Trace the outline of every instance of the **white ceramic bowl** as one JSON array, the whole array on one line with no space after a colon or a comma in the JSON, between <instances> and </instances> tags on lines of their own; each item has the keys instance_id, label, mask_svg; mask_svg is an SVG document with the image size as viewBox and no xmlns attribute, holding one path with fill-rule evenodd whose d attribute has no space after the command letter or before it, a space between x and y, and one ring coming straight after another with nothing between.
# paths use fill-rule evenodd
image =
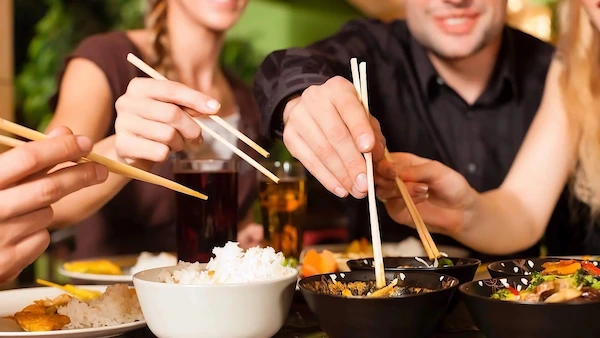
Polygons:
<instances>
[{"instance_id":1,"label":"white ceramic bowl","mask_svg":"<svg viewBox=\"0 0 600 338\"><path fill-rule=\"evenodd\" d=\"M133 281L144 317L150 330L159 338L266 338L274 336L284 324L290 308L297 280L297 271L291 276L270 281L241 284L219 285L182 285L159 282L158 275L163 269L172 272L176 267L146 270L133 275Z\"/></svg>"}]
</instances>

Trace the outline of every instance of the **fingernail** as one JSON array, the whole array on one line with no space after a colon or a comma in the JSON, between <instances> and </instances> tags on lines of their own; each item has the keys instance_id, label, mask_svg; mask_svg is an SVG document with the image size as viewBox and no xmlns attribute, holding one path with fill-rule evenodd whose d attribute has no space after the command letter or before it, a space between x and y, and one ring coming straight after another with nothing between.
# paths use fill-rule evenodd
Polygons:
<instances>
[{"instance_id":1,"label":"fingernail","mask_svg":"<svg viewBox=\"0 0 600 338\"><path fill-rule=\"evenodd\" d=\"M366 174L362 173L357 176L355 184L355 187L358 191L363 193L368 191L368 185L367 178Z\"/></svg>"},{"instance_id":2,"label":"fingernail","mask_svg":"<svg viewBox=\"0 0 600 338\"><path fill-rule=\"evenodd\" d=\"M366 193L362 192L358 190L357 190L356 186L353 186L352 191L352 195L356 198L361 199L365 197L366 197Z\"/></svg>"},{"instance_id":3,"label":"fingernail","mask_svg":"<svg viewBox=\"0 0 600 338\"><path fill-rule=\"evenodd\" d=\"M346 197L348 193L347 192L344 188L340 187L336 187L334 190L335 195L341 198L345 198Z\"/></svg>"},{"instance_id":4,"label":"fingernail","mask_svg":"<svg viewBox=\"0 0 600 338\"><path fill-rule=\"evenodd\" d=\"M97 163L95 167L96 177L98 182L102 182L107 179L108 175L108 170L105 166L98 164Z\"/></svg>"},{"instance_id":5,"label":"fingernail","mask_svg":"<svg viewBox=\"0 0 600 338\"><path fill-rule=\"evenodd\" d=\"M213 99L210 100L206 102L206 106L211 110L215 110L214 111L218 110L221 106L219 102Z\"/></svg>"},{"instance_id":6,"label":"fingernail","mask_svg":"<svg viewBox=\"0 0 600 338\"><path fill-rule=\"evenodd\" d=\"M87 152L91 151L93 145L92 144L91 140L84 136L77 136L76 139L76 141L79 147L82 152Z\"/></svg>"},{"instance_id":7,"label":"fingernail","mask_svg":"<svg viewBox=\"0 0 600 338\"><path fill-rule=\"evenodd\" d=\"M427 185L417 185L415 188L416 191L422 193L427 193L429 188Z\"/></svg>"},{"instance_id":8,"label":"fingernail","mask_svg":"<svg viewBox=\"0 0 600 338\"><path fill-rule=\"evenodd\" d=\"M368 134L363 134L358 137L357 142L359 147L362 152L365 152L369 150L372 144L372 137Z\"/></svg>"}]
</instances>

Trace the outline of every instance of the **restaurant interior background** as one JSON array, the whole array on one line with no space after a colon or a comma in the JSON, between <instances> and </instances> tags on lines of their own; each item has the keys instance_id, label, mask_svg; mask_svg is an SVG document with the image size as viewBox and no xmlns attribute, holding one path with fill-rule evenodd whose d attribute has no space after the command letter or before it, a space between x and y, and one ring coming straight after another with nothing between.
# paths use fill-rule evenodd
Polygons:
<instances>
[{"instance_id":1,"label":"restaurant interior background","mask_svg":"<svg viewBox=\"0 0 600 338\"><path fill-rule=\"evenodd\" d=\"M0 117L11 120L42 130L52 116L47 104L48 99L55 90L55 74L64 56L74 48L82 38L95 33L116 29L142 27L145 0L0 0ZM308 44L335 32L347 21L353 18L368 16L388 20L402 17L402 0L251 0L243 18L228 36L222 57L223 64L251 84L253 73L263 58L273 50ZM557 21L557 0L508 0L508 23L544 40L555 42ZM320 228L343 229L346 224L338 200L328 193L313 179L308 187L309 193L307 228ZM61 257L61 250L68 250L69 232L53 234L53 242L48 252L21 275L20 282L27 283L36 277L48 278L53 266L60 262L52 262L52 257ZM290 157L280 143L273 148L274 156L284 159ZM331 217L331 209L338 210L337 217Z\"/></svg>"}]
</instances>

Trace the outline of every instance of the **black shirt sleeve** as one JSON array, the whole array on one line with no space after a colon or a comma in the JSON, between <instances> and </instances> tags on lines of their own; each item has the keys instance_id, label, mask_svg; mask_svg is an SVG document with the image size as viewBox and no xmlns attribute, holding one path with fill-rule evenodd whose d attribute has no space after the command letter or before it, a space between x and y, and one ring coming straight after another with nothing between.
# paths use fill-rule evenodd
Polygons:
<instances>
[{"instance_id":1,"label":"black shirt sleeve","mask_svg":"<svg viewBox=\"0 0 600 338\"><path fill-rule=\"evenodd\" d=\"M275 130L280 126L283 106L289 97L300 93L312 85L321 85L331 78L337 75L350 79L350 59L356 57L361 61L373 61L385 58L385 46L390 36L390 25L376 20L355 20L346 24L337 34L313 44L305 48L295 48L273 52L262 63L255 77L254 90L255 97L262 117L261 130L263 136L271 139Z\"/></svg>"}]
</instances>

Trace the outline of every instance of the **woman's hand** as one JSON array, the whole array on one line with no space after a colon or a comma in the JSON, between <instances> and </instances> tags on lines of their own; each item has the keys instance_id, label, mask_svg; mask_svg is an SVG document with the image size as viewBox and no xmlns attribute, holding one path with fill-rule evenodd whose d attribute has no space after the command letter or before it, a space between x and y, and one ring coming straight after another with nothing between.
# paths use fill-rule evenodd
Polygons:
<instances>
[{"instance_id":1,"label":"woman's hand","mask_svg":"<svg viewBox=\"0 0 600 338\"><path fill-rule=\"evenodd\" d=\"M197 114L214 114L219 111L220 105L217 101L180 83L164 80L157 80L146 78L135 78L130 83L125 94L118 99L115 105L117 112L117 118L115 124L116 137L115 144L117 154L129 162L140 161L162 162L168 158L171 151L182 151L186 142L198 144L202 141L201 129L181 107L186 107Z\"/></svg>"},{"instance_id":2,"label":"woman's hand","mask_svg":"<svg viewBox=\"0 0 600 338\"><path fill-rule=\"evenodd\" d=\"M452 235L462 230L470 209L473 203L476 192L472 189L464 177L452 169L438 162L423 158L407 153L391 153L393 163L383 160L377 164L375 181L377 186L377 196L385 205L387 212L393 220L401 224L414 225L394 179L396 175L404 181L424 221L431 231Z\"/></svg>"},{"instance_id":3,"label":"woman's hand","mask_svg":"<svg viewBox=\"0 0 600 338\"><path fill-rule=\"evenodd\" d=\"M59 128L50 133L50 138L46 140L31 142L0 154L0 227L0 282L16 277L20 271L40 256L48 246L50 238L47 228L52 223L53 213L52 204L69 194L79 190L105 181L109 173L104 166L94 163L87 163L65 167L49 173L52 168L59 164L77 160L89 153L92 148L92 142L84 136L74 136L68 128Z\"/></svg>"}]
</instances>

